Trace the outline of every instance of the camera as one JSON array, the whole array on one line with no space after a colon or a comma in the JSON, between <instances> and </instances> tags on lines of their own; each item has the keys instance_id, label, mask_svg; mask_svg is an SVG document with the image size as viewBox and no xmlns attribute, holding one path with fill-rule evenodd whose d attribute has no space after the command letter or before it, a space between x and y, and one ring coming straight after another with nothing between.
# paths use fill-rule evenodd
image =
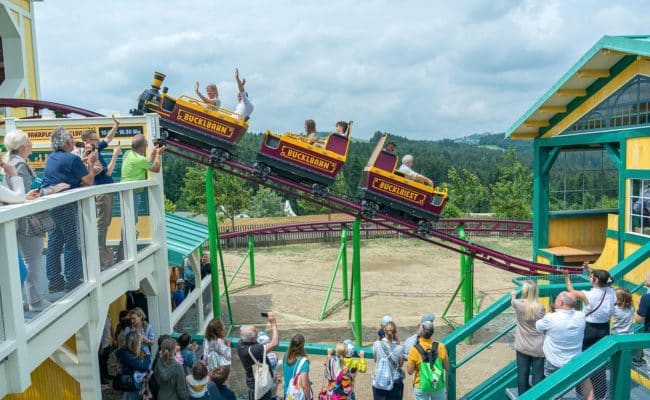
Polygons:
<instances>
[{"instance_id":1,"label":"camera","mask_svg":"<svg viewBox=\"0 0 650 400\"><path fill-rule=\"evenodd\" d=\"M262 312L259 314L263 317L268 318L268 312Z\"/></svg>"},{"instance_id":2,"label":"camera","mask_svg":"<svg viewBox=\"0 0 650 400\"><path fill-rule=\"evenodd\" d=\"M75 142L75 147L78 148L83 148L85 147L84 142L80 141L76 141L78 142Z\"/></svg>"}]
</instances>

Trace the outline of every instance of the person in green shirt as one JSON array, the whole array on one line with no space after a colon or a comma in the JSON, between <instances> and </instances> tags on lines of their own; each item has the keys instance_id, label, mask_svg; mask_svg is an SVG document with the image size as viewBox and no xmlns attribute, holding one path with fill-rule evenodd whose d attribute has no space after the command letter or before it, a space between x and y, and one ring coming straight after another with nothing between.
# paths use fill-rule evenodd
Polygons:
<instances>
[{"instance_id":1,"label":"person in green shirt","mask_svg":"<svg viewBox=\"0 0 650 400\"><path fill-rule=\"evenodd\" d=\"M136 134L132 140L131 149L124 154L122 162L121 173L121 181L124 182L142 180L147 179L147 170L157 174L161 170L162 156L165 150L165 146L156 146L151 152L148 158L145 156L147 147L147 141L143 134ZM134 209L136 224L138 220L138 213L144 194L144 190L138 190L133 192L134 202Z\"/></svg>"}]
</instances>

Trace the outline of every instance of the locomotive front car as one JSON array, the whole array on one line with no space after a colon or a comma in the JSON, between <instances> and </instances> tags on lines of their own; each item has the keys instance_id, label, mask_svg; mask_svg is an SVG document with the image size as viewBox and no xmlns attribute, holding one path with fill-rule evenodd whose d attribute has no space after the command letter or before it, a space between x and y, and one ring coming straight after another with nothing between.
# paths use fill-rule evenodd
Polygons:
<instances>
[{"instance_id":1,"label":"locomotive front car","mask_svg":"<svg viewBox=\"0 0 650 400\"><path fill-rule=\"evenodd\" d=\"M423 231L431 228L430 223L437 221L448 198L447 190L429 186L411 179L406 178L398 169L398 156L383 150L387 135L380 139L369 160L367 165L364 169L363 186L360 190L360 196L363 200L364 211L370 214L379 211L407 220L418 223Z\"/></svg>"},{"instance_id":2,"label":"locomotive front car","mask_svg":"<svg viewBox=\"0 0 650 400\"><path fill-rule=\"evenodd\" d=\"M184 95L177 98L168 95L165 87L160 93L160 88L166 75L156 72L150 89L145 90L140 96L137 109L132 112L135 114L149 112L157 113L160 117L161 137L172 144L177 142L211 152L216 161L223 161L229 159L234 151L235 146L247 131L248 124L241 115L225 109L208 105L197 99Z\"/></svg>"},{"instance_id":3,"label":"locomotive front car","mask_svg":"<svg viewBox=\"0 0 650 400\"><path fill-rule=\"evenodd\" d=\"M350 122L346 136L335 133L330 133L325 141L317 141L313 142L304 136L288 132L278 135L266 130L260 150L257 155L257 163L255 167L257 173L264 176L271 172L296 182L310 184L316 194L323 195L327 193L327 187L335 181L337 175L346 161L349 145L351 126Z\"/></svg>"}]
</instances>

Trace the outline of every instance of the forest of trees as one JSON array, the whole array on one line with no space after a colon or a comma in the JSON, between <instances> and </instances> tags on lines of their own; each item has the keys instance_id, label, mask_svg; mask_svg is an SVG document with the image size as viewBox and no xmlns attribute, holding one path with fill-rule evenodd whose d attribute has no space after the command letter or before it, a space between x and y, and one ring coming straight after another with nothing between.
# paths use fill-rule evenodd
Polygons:
<instances>
[{"instance_id":1,"label":"forest of trees","mask_svg":"<svg viewBox=\"0 0 650 400\"><path fill-rule=\"evenodd\" d=\"M397 155L412 154L415 158L414 170L433 179L435 186L448 187L450 199L442 216L457 217L471 213L493 213L497 216L518 219L530 219L532 211L532 141L511 141L502 134L483 134L470 136L470 140L413 140L390 134L390 140L397 143ZM617 174L607 156L600 151L566 153L560 156L551 172L551 210L615 207L617 199ZM252 217L282 216L285 197L273 191L222 173L215 173L216 203L221 205L223 216L233 221L236 216L244 213ZM169 154L165 154L164 163L166 205L169 210L188 210L195 213L205 213L205 168ZM347 161L331 189L334 193L355 196L367 161L377 142L384 133L376 132L370 140L353 140L350 145ZM248 133L240 142L236 158L251 164L260 146L263 134ZM306 202L289 199L298 215L328 212L322 208Z\"/></svg>"}]
</instances>

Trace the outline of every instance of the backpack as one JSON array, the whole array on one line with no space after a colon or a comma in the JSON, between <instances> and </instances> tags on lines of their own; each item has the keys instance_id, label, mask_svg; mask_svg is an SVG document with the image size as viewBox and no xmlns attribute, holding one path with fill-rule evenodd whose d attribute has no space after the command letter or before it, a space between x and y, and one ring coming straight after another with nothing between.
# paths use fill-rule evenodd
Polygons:
<instances>
[{"instance_id":1,"label":"backpack","mask_svg":"<svg viewBox=\"0 0 650 400\"><path fill-rule=\"evenodd\" d=\"M306 397L302 387L301 386L299 380L300 375L301 375L300 371L305 360L305 357L301 357L300 361L297 365L292 378L286 392L286 400L304 400Z\"/></svg>"},{"instance_id":2,"label":"backpack","mask_svg":"<svg viewBox=\"0 0 650 400\"><path fill-rule=\"evenodd\" d=\"M254 397L256 400L261 398L274 388L274 382L268 365L266 362L266 349L263 345L263 355L261 363L254 357L251 351L252 346L248 346L248 353L253 363L252 368L254 380Z\"/></svg>"},{"instance_id":3,"label":"backpack","mask_svg":"<svg viewBox=\"0 0 650 400\"><path fill-rule=\"evenodd\" d=\"M424 350L422 346L417 342L414 346L420 354L422 358L419 370L419 383L416 387L425 392L434 392L442 390L445 388L445 371L441 360L438 356L438 342L433 342L432 348L428 350Z\"/></svg>"},{"instance_id":4,"label":"backpack","mask_svg":"<svg viewBox=\"0 0 650 400\"><path fill-rule=\"evenodd\" d=\"M212 341L212 340L208 342L209 350L207 357L207 361L208 373L220 366L227 366L231 365L231 361L228 358L228 356L221 353L221 347L218 341Z\"/></svg>"},{"instance_id":5,"label":"backpack","mask_svg":"<svg viewBox=\"0 0 650 400\"><path fill-rule=\"evenodd\" d=\"M384 342L380 342L380 347L382 350L384 357L380 358L376 365L373 380L373 386L379 389L389 391L393 389L394 372L397 368L397 363L391 358L390 349Z\"/></svg>"}]
</instances>

